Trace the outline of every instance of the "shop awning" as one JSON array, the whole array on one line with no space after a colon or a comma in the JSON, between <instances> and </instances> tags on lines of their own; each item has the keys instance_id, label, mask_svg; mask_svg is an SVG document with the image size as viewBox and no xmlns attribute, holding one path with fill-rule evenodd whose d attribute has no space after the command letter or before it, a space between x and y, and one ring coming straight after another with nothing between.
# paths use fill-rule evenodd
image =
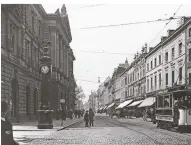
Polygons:
<instances>
[{"instance_id":1,"label":"shop awning","mask_svg":"<svg viewBox=\"0 0 191 145\"><path fill-rule=\"evenodd\" d=\"M98 109L98 110L102 110L102 107Z\"/></svg>"},{"instance_id":2,"label":"shop awning","mask_svg":"<svg viewBox=\"0 0 191 145\"><path fill-rule=\"evenodd\" d=\"M136 101L129 105L128 107L132 107L138 105L142 102L144 101L142 100L138 101Z\"/></svg>"},{"instance_id":3,"label":"shop awning","mask_svg":"<svg viewBox=\"0 0 191 145\"><path fill-rule=\"evenodd\" d=\"M125 101L119 105L119 106L114 109L117 109L122 108L126 106L132 102L132 100L129 100Z\"/></svg>"},{"instance_id":4,"label":"shop awning","mask_svg":"<svg viewBox=\"0 0 191 145\"><path fill-rule=\"evenodd\" d=\"M106 106L102 109L104 110L108 107Z\"/></svg>"},{"instance_id":5,"label":"shop awning","mask_svg":"<svg viewBox=\"0 0 191 145\"><path fill-rule=\"evenodd\" d=\"M106 108L108 109L115 105L115 103L113 103L111 104Z\"/></svg>"},{"instance_id":6,"label":"shop awning","mask_svg":"<svg viewBox=\"0 0 191 145\"><path fill-rule=\"evenodd\" d=\"M147 98L144 100L143 101L138 107L140 108L141 107L145 107L153 105L155 103L156 99L155 97L151 97Z\"/></svg>"}]
</instances>

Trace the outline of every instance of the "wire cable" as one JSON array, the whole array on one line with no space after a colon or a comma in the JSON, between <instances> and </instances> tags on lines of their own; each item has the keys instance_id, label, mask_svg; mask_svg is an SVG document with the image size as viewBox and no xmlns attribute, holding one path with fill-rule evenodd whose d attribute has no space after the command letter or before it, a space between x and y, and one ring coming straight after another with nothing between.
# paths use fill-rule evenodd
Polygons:
<instances>
[{"instance_id":1,"label":"wire cable","mask_svg":"<svg viewBox=\"0 0 191 145\"><path fill-rule=\"evenodd\" d=\"M78 29L91 29L102 28L113 27L124 26L131 25L140 24L149 23L158 22L171 20L180 19L180 17L169 17L171 18L161 19L151 20L145 21L141 21L126 23L117 24L103 25L89 27L75 28ZM73 29L75 29L74 27Z\"/></svg>"},{"instance_id":2,"label":"wire cable","mask_svg":"<svg viewBox=\"0 0 191 145\"><path fill-rule=\"evenodd\" d=\"M152 43L157 37L167 26L171 21L173 19L174 19L175 16L181 7L183 5L181 4L173 15L173 16L169 18L169 20L162 29L162 30L159 31L156 35L151 41L148 45L149 47L151 43L152 45Z\"/></svg>"},{"instance_id":3,"label":"wire cable","mask_svg":"<svg viewBox=\"0 0 191 145\"><path fill-rule=\"evenodd\" d=\"M78 51L88 53L90 53L97 54L95 53L100 54L106 54L119 55L133 55L135 54L122 53L109 52L101 51L103 52L99 51L92 51L80 50L76 50Z\"/></svg>"}]
</instances>

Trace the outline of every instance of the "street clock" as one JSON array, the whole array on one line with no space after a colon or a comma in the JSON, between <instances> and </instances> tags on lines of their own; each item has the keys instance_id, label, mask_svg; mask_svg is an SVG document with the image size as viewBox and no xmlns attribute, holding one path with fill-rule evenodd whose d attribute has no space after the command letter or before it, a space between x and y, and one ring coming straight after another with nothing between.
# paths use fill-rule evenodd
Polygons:
<instances>
[{"instance_id":1,"label":"street clock","mask_svg":"<svg viewBox=\"0 0 191 145\"><path fill-rule=\"evenodd\" d=\"M47 66L42 66L41 69L41 71L43 74L47 74L49 71L49 67Z\"/></svg>"}]
</instances>

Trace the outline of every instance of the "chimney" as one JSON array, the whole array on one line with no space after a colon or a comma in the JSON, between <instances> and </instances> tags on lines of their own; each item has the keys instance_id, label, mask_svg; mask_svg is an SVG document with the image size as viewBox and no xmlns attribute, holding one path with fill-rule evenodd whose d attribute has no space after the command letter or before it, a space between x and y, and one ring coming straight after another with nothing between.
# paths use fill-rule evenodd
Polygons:
<instances>
[{"instance_id":1,"label":"chimney","mask_svg":"<svg viewBox=\"0 0 191 145\"><path fill-rule=\"evenodd\" d=\"M182 17L180 21L180 26L185 24L190 18L188 17Z\"/></svg>"},{"instance_id":2,"label":"chimney","mask_svg":"<svg viewBox=\"0 0 191 145\"><path fill-rule=\"evenodd\" d=\"M167 31L167 36L169 37L175 30L170 29L168 30Z\"/></svg>"},{"instance_id":3,"label":"chimney","mask_svg":"<svg viewBox=\"0 0 191 145\"><path fill-rule=\"evenodd\" d=\"M168 36L161 36L161 42L163 42L167 37Z\"/></svg>"}]
</instances>

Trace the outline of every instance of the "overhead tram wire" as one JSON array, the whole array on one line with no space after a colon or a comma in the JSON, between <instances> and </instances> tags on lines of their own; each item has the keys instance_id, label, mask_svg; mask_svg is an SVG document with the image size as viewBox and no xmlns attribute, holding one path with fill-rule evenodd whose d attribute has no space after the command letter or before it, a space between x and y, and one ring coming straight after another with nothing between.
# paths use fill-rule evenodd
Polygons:
<instances>
[{"instance_id":1,"label":"overhead tram wire","mask_svg":"<svg viewBox=\"0 0 191 145\"><path fill-rule=\"evenodd\" d=\"M95 7L104 5L106 4L94 4L96 5L91 5L80 7L79 8L79 9L84 8Z\"/></svg>"},{"instance_id":2,"label":"overhead tram wire","mask_svg":"<svg viewBox=\"0 0 191 145\"><path fill-rule=\"evenodd\" d=\"M76 81L81 81L93 83L97 83L98 85L98 82L88 80L76 79Z\"/></svg>"},{"instance_id":3,"label":"overhead tram wire","mask_svg":"<svg viewBox=\"0 0 191 145\"><path fill-rule=\"evenodd\" d=\"M106 52L102 51L104 52L99 51L101 52L97 51L89 51L79 50L80 52L92 53L95 54L95 53L102 54L107 54L120 55L134 55L134 54L120 53ZM78 51L78 50L77 50L77 51Z\"/></svg>"},{"instance_id":4,"label":"overhead tram wire","mask_svg":"<svg viewBox=\"0 0 191 145\"><path fill-rule=\"evenodd\" d=\"M158 22L171 20L174 19L172 20L178 19L181 17L169 17L171 18L161 19L152 20L144 21L133 22L127 23L115 24L107 25L103 25L88 27L83 27L78 29L85 29L83 30L88 29L93 29L102 28L113 27L124 26L131 25L140 24L149 23Z\"/></svg>"},{"instance_id":5,"label":"overhead tram wire","mask_svg":"<svg viewBox=\"0 0 191 145\"><path fill-rule=\"evenodd\" d=\"M171 21L171 20L175 19L175 16L181 7L183 5L181 4L173 15L173 16L169 18L169 20L161 30L162 31L159 31L156 35L151 41L148 45L149 47L151 43L152 45L152 43L157 37L167 26ZM178 19L180 18L179 16Z\"/></svg>"}]
</instances>

